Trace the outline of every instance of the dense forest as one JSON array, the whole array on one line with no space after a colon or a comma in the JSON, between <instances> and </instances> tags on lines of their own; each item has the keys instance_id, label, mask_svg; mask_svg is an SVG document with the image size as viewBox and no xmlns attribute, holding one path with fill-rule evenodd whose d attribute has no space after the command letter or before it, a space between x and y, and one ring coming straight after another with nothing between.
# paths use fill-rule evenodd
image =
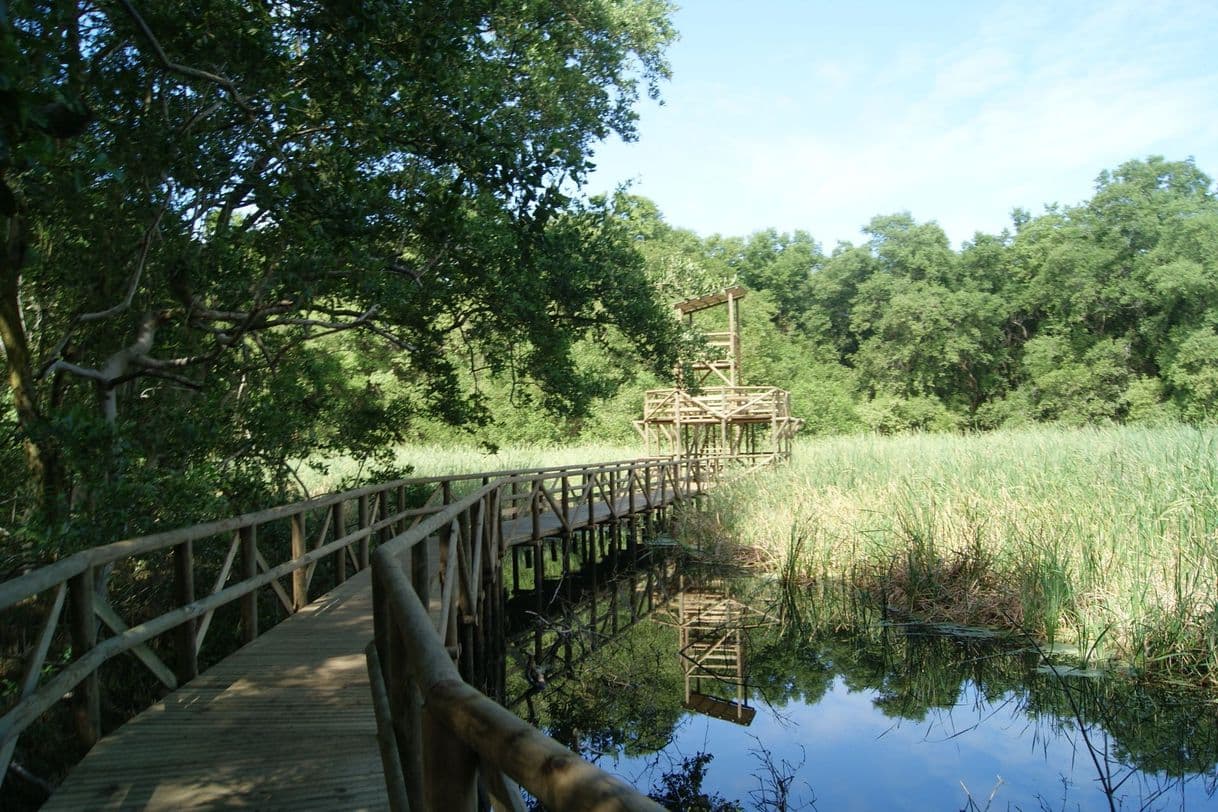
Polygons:
<instances>
[{"instance_id":1,"label":"dense forest","mask_svg":"<svg viewBox=\"0 0 1218 812\"><path fill-rule=\"evenodd\" d=\"M662 383L687 342L667 306L673 300L739 283L752 290L744 305L744 382L787 386L809 433L981 430L1029 422L1203 422L1214 417L1218 382L1218 205L1212 181L1191 160L1137 159L1100 175L1090 201L1013 213L1011 228L952 247L940 226L899 213L873 217L860 244L820 245L811 231L704 237L669 224L654 203L627 193L592 199L579 193L601 139L634 136L638 95L656 94L668 71L663 52L675 35L664 0L574 1L495 6L373 3L354 15L321 4L287 8L215 1L151 6L9 3L0 12L0 329L5 356L0 467L5 497L0 575L79 547L269 503L293 493L300 468L344 456L363 460L362 478L387 476L394 446L407 442L522 443L631 439L643 389Z\"/></svg>"},{"instance_id":2,"label":"dense forest","mask_svg":"<svg viewBox=\"0 0 1218 812\"><path fill-rule=\"evenodd\" d=\"M669 74L663 51L674 36L665 0L481 3L252 4L219 0L134 5L118 3L0 3L0 334L5 360L0 462L6 500L0 575L72 549L281 500L291 486L294 460L347 455L370 461L368 477L421 414L450 425L476 425L490 418L459 370L532 381L554 411L579 411L590 388L572 350L576 340L612 329L658 371L673 363L674 327L660 302L648 296L643 264L610 204L574 194L590 168L593 145L612 135L634 138L637 102Z\"/></svg>"},{"instance_id":3,"label":"dense forest","mask_svg":"<svg viewBox=\"0 0 1218 812\"><path fill-rule=\"evenodd\" d=\"M811 433L894 432L909 430L982 430L1039 422L1079 425L1114 422L1206 422L1215 417L1218 387L1218 205L1212 180L1190 160L1170 161L1155 156L1100 173L1091 199L1074 206L1049 205L1038 215L1015 209L1010 228L997 235L977 234L956 251L936 222L918 223L905 213L876 216L863 227L864 243L840 243L829 252L808 232L759 232L747 237L701 236L667 224L654 203L623 195L613 204L633 236L655 294L665 302L739 283L755 291L744 303L745 383L782 385L792 390L795 408ZM586 368L599 368L607 386L624 385L622 394L598 404L590 421L529 425L530 411L514 409L509 386L483 388L498 396L499 437L556 440L582 431L586 439L626 438L641 391L656 380L589 357Z\"/></svg>"}]
</instances>

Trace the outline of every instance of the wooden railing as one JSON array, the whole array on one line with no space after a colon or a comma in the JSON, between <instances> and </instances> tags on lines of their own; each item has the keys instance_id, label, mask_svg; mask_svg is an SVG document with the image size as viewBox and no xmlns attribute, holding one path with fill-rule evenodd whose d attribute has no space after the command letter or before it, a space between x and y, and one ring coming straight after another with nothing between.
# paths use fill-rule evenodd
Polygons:
<instances>
[{"instance_id":1,"label":"wooden railing","mask_svg":"<svg viewBox=\"0 0 1218 812\"><path fill-rule=\"evenodd\" d=\"M786 420L790 418L790 397L788 391L773 387L708 387L697 393L676 389L648 390L644 400L643 420L657 422L668 421L690 423L705 422Z\"/></svg>"},{"instance_id":2,"label":"wooden railing","mask_svg":"<svg viewBox=\"0 0 1218 812\"><path fill-rule=\"evenodd\" d=\"M289 616L308 603L318 591L315 577L319 563L330 558L330 587L346 580L349 571L367 568L372 545L406 529L414 521L443 507L438 498L421 507L407 508L408 489L416 480L401 480L85 550L0 585L0 616L9 624L19 613L24 623L44 609L43 620L26 657L16 703L0 719L0 781L23 731L69 694L76 735L87 748L101 736L101 685L97 672L104 663L130 651L170 691L198 674L199 659L217 608L239 602L241 642L250 642L259 635L258 592L269 587ZM108 596L108 585L115 576L138 582L143 572L155 581L154 567L166 568L171 555L173 573L169 596L159 595L154 602L170 608L145 617L123 618ZM270 536L287 536L288 559L277 563L268 561L258 539ZM196 563L202 556L219 565L207 593L199 595ZM48 657L58 639L57 670L47 671ZM171 655L172 668L149 644L154 641ZM66 607L67 635L58 630ZM98 633L103 626L111 634L103 639Z\"/></svg>"},{"instance_id":3,"label":"wooden railing","mask_svg":"<svg viewBox=\"0 0 1218 812\"><path fill-rule=\"evenodd\" d=\"M470 538L468 529L453 533L453 527L494 528L494 546L440 544L439 580L449 590L439 629L470 617L484 593L468 584L459 592L452 585L490 567L498 573L507 540L525 541L580 526L606 509L613 518L659 507L698 491L715 470L709 463L661 458L594 465L527 469L400 480L85 550L0 584L0 624L38 629L24 647L24 665L14 701L0 719L0 783L23 732L68 696L77 738L88 748L102 735L100 667L122 654L130 653L169 690L195 677L216 610L239 603L239 644L254 640L260 633L259 595L269 589L287 616L299 610L314 597L368 566L376 544L391 551L411 549L443 525L442 538ZM133 608L112 604L107 585L119 578L166 583L168 593ZM268 561L270 548L286 548L286 560ZM461 646L444 632L444 641L455 653ZM460 499L458 491L472 483L475 493ZM501 531L506 520L514 535L506 540ZM481 505L477 517L460 506ZM471 658L475 647L470 636L464 653ZM172 567L172 578L163 578L160 571ZM328 576L317 578L322 563ZM423 580L426 566L414 575Z\"/></svg>"},{"instance_id":4,"label":"wooden railing","mask_svg":"<svg viewBox=\"0 0 1218 812\"><path fill-rule=\"evenodd\" d=\"M562 471L535 477L514 476L495 481L427 518L405 534L377 549L372 558L375 640L366 650L390 805L395 810L473 810L476 806L479 783L499 809L523 809L518 784L553 810L616 809L658 809L657 805L617 778L603 772L533 728L476 689L476 663L486 657L486 627L495 623L488 603L502 599L503 553L516 539L535 540L550 532L557 517L564 532L660 507L696 495L703 487L706 471L700 460L656 459ZM440 577L439 595L431 596L431 538L435 541Z\"/></svg>"}]
</instances>

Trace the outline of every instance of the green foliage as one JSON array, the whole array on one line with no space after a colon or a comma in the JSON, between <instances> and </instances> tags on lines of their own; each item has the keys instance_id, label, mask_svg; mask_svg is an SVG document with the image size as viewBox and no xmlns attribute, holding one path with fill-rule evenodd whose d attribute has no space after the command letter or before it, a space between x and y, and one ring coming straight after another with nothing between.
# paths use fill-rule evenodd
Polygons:
<instances>
[{"instance_id":1,"label":"green foliage","mask_svg":"<svg viewBox=\"0 0 1218 812\"><path fill-rule=\"evenodd\" d=\"M1212 421L1218 414L1218 336L1212 328L1201 328L1187 333L1179 345L1166 372L1166 377L1174 389L1185 417L1195 421Z\"/></svg>"},{"instance_id":2,"label":"green foliage","mask_svg":"<svg viewBox=\"0 0 1218 812\"><path fill-rule=\"evenodd\" d=\"M692 756L684 757L681 764L664 773L649 794L650 798L670 810L682 810L686 812L737 812L742 808L739 803L726 800L717 793L706 793L702 788L708 766L713 757L710 753L700 752Z\"/></svg>"},{"instance_id":3,"label":"green foliage","mask_svg":"<svg viewBox=\"0 0 1218 812\"><path fill-rule=\"evenodd\" d=\"M869 430L882 434L895 434L914 431L947 432L960 428L960 418L934 397L920 396L904 397L888 395L881 395L859 405L857 411L860 420Z\"/></svg>"},{"instance_id":4,"label":"green foliage","mask_svg":"<svg viewBox=\"0 0 1218 812\"><path fill-rule=\"evenodd\" d=\"M1218 203L1211 180L1190 161L1173 162L1155 156L1100 173L1092 199L1073 207L1050 206L1039 216L1013 211L1014 233L978 234L955 252L937 223L917 223L907 212L875 217L865 228L865 244L839 244L827 257L809 234L760 231L746 238L714 236L704 239L666 225L654 205L634 197L630 205L652 283L672 300L742 283L755 292L744 303L744 368L747 381L790 388L795 408L813 433L935 431L1055 422L1076 426L1108 422L1212 422L1218 383Z\"/></svg>"},{"instance_id":5,"label":"green foliage","mask_svg":"<svg viewBox=\"0 0 1218 812\"><path fill-rule=\"evenodd\" d=\"M473 371L527 393L529 409L579 417L642 367L666 372L674 360L675 327L650 291L628 211L609 200L572 197L591 167L593 146L610 135L634 138L635 103L669 74L663 50L674 37L665 0L583 0L494 6L375 3L358 6L277 6L210 0L152 6L9 3L0 16L0 319L14 432L5 433L4 455L25 460L6 469L8 489L21 494L16 523L50 555L162 522L181 523L277 497L296 459L356 455L375 468L426 419L437 425L480 426L494 417ZM588 342L611 345L632 373L585 368ZM563 439L530 433L531 422L512 431L525 439ZM106 505L124 505L131 517L102 515Z\"/></svg>"}]
</instances>

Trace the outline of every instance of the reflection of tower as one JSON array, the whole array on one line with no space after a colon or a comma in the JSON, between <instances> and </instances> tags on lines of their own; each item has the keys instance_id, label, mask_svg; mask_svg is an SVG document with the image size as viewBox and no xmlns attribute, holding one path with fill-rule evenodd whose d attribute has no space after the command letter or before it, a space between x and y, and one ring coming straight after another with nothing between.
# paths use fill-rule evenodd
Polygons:
<instances>
[{"instance_id":1,"label":"reflection of tower","mask_svg":"<svg viewBox=\"0 0 1218 812\"><path fill-rule=\"evenodd\" d=\"M678 597L680 644L679 654L684 672L684 706L688 709L744 725L750 724L755 715L755 709L749 706L745 664L745 648L744 629L749 609L720 591L708 589L682 590ZM715 694L730 692L731 700Z\"/></svg>"},{"instance_id":2,"label":"reflection of tower","mask_svg":"<svg viewBox=\"0 0 1218 812\"><path fill-rule=\"evenodd\" d=\"M674 308L692 331L696 314L726 305L727 331L710 331L702 333L706 354L689 362L689 379L676 369L678 387L646 391L642 419L634 421L649 454L723 458L763 463L790 457L793 438L804 421L790 416L790 392L773 386L740 386L741 355L738 304L747 292L743 287L733 287L720 292L682 301Z\"/></svg>"}]
</instances>

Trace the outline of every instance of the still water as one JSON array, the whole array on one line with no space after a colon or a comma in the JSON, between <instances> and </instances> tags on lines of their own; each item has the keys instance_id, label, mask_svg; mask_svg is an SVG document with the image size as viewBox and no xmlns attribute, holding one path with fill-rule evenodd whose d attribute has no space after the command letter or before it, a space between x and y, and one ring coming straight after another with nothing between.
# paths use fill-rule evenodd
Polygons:
<instances>
[{"instance_id":1,"label":"still water","mask_svg":"<svg viewBox=\"0 0 1218 812\"><path fill-rule=\"evenodd\" d=\"M1046 666L1045 654L1023 643L958 630L882 624L848 632L791 631L769 607L729 598L727 592L702 589L668 601L656 613L577 661L568 677L553 679L532 697L537 723L568 746L673 805L702 809L937 810L1218 810L1218 707L1210 700L1145 690L1126 678Z\"/></svg>"}]
</instances>

